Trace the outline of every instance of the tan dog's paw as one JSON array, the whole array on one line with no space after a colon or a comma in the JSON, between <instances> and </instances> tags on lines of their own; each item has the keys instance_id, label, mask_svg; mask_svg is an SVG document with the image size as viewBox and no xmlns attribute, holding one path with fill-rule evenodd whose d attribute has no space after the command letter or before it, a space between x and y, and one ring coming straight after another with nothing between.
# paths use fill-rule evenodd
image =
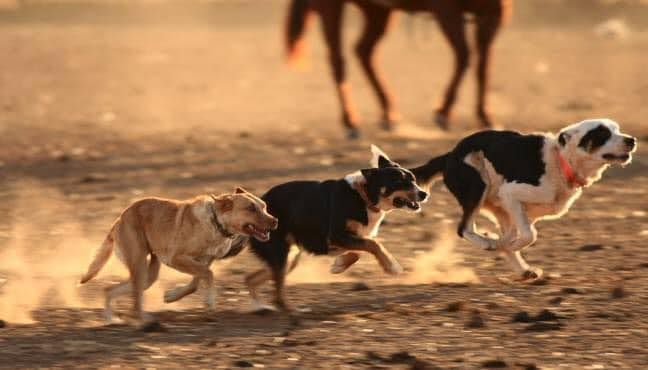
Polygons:
<instances>
[{"instance_id":1,"label":"tan dog's paw","mask_svg":"<svg viewBox=\"0 0 648 370\"><path fill-rule=\"evenodd\" d=\"M261 303L261 302L257 300L253 300L251 304L252 313L259 315L262 315L271 313L276 312L278 311L276 307L272 305Z\"/></svg>"},{"instance_id":2,"label":"tan dog's paw","mask_svg":"<svg viewBox=\"0 0 648 370\"><path fill-rule=\"evenodd\" d=\"M534 267L530 267L525 271L523 272L521 277L520 280L523 281L531 281L536 280L542 277L543 275L543 270L539 268Z\"/></svg>"},{"instance_id":3,"label":"tan dog's paw","mask_svg":"<svg viewBox=\"0 0 648 370\"><path fill-rule=\"evenodd\" d=\"M179 296L180 292L184 290L184 286L179 286L165 291L164 296L164 302L167 303L171 303L176 301L182 297Z\"/></svg>"},{"instance_id":4,"label":"tan dog's paw","mask_svg":"<svg viewBox=\"0 0 648 370\"><path fill-rule=\"evenodd\" d=\"M216 295L212 288L207 293L204 298L204 304L205 308L212 311L216 309Z\"/></svg>"}]
</instances>

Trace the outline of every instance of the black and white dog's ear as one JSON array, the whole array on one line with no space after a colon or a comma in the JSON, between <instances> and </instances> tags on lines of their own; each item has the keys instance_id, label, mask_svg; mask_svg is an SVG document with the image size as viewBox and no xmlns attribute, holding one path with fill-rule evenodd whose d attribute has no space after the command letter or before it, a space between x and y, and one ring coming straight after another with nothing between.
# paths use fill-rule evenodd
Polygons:
<instances>
[{"instance_id":1,"label":"black and white dog's ear","mask_svg":"<svg viewBox=\"0 0 648 370\"><path fill-rule=\"evenodd\" d=\"M377 146L372 144L371 147L372 157L370 161L370 165L374 168L398 167L398 164L394 162Z\"/></svg>"},{"instance_id":2,"label":"black and white dog's ear","mask_svg":"<svg viewBox=\"0 0 648 370\"><path fill-rule=\"evenodd\" d=\"M559 134L558 141L561 146L565 146L568 141L570 140L571 136L569 133L564 131Z\"/></svg>"}]
</instances>

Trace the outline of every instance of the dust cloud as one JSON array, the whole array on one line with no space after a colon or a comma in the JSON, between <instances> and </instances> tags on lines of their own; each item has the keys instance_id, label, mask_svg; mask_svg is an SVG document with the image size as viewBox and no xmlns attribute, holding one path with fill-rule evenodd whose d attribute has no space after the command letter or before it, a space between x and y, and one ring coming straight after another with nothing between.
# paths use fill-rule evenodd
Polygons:
<instances>
[{"instance_id":1,"label":"dust cloud","mask_svg":"<svg viewBox=\"0 0 648 370\"><path fill-rule=\"evenodd\" d=\"M0 245L0 318L8 322L21 323L33 323L32 312L45 307L103 308L103 288L106 284L126 279L128 272L114 254L95 280L83 286L78 285L79 278L84 273L105 236L102 232L84 230L84 224L75 218L78 213L75 203L79 200L68 199L58 190L34 181L17 183L9 192L11 205L6 221L10 231L3 234L9 241ZM163 291L165 286L158 281L145 294L145 309L157 309L163 306ZM163 267L161 274L165 280L188 282L190 277L168 268ZM105 220L105 231L109 230L112 220ZM175 303L164 307L174 308ZM96 229L101 230L101 224Z\"/></svg>"},{"instance_id":2,"label":"dust cloud","mask_svg":"<svg viewBox=\"0 0 648 370\"><path fill-rule=\"evenodd\" d=\"M447 226L440 234L438 238L432 242L430 250L416 257L414 263L412 272L404 275L398 279L400 283L409 284L452 283L479 283L480 281L472 268L462 265L463 257L460 253L456 251L456 244L457 238Z\"/></svg>"}]
</instances>

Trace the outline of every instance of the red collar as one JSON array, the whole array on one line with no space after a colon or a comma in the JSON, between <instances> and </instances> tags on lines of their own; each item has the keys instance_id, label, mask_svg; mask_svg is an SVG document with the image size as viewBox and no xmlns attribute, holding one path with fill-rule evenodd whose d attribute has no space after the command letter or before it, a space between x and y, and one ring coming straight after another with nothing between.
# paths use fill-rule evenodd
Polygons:
<instances>
[{"instance_id":1,"label":"red collar","mask_svg":"<svg viewBox=\"0 0 648 370\"><path fill-rule=\"evenodd\" d=\"M576 174L571 166L563 156L560 152L560 149L557 150L557 155L561 171L568 183L572 187L582 187L586 185L586 182L582 179Z\"/></svg>"},{"instance_id":2,"label":"red collar","mask_svg":"<svg viewBox=\"0 0 648 370\"><path fill-rule=\"evenodd\" d=\"M370 201L365 189L365 184L363 183L354 182L353 184L353 188L358 192L361 198L362 198L366 205L367 209L375 213L379 213L381 210L377 207Z\"/></svg>"}]
</instances>

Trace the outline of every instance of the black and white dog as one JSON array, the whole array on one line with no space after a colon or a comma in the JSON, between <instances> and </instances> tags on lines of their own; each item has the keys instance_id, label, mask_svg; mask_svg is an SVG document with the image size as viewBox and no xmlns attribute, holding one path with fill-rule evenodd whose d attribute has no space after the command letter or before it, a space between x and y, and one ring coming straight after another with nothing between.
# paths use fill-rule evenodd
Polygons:
<instances>
[{"instance_id":1,"label":"black and white dog","mask_svg":"<svg viewBox=\"0 0 648 370\"><path fill-rule=\"evenodd\" d=\"M498 250L504 253L516 272L522 275L522 279L538 278L543 274L541 269L530 267L522 257L520 251L535 242L537 235L534 223L542 219L555 219L565 214L573 202L581 195L583 187L588 187L601 178L603 171L613 164L627 165L631 160L631 154L636 148L636 141L633 137L620 133L618 123L608 119L590 119L568 126L561 130L557 138L549 134L524 135L510 131L483 131L464 138L452 151L431 160L426 164L411 170L421 185L429 184L435 177L443 176L445 185L461 205L463 212L458 228L458 235L488 250ZM483 211L497 222L501 233L498 240L479 235L473 220L479 211Z\"/></svg>"},{"instance_id":2,"label":"black and white dog","mask_svg":"<svg viewBox=\"0 0 648 370\"><path fill-rule=\"evenodd\" d=\"M395 209L419 211L421 202L426 200L427 194L418 186L413 173L390 160L378 147L372 146L372 168L363 169L338 180L314 181L292 181L275 186L262 196L267 205L268 212L279 219L279 227L271 232L269 241L251 240L251 250L266 264L264 268L247 276L246 281L255 309L265 308L258 300L257 289L263 282L272 279L275 284L275 304L282 310L286 309L283 292L285 275L297 266L299 254L288 263L290 247L296 244L303 251L318 255L337 255L331 269L332 273L342 273L360 258L358 252L368 252L375 256L386 273L395 274L402 272L402 268L392 255L374 238L386 213Z\"/></svg>"}]
</instances>

